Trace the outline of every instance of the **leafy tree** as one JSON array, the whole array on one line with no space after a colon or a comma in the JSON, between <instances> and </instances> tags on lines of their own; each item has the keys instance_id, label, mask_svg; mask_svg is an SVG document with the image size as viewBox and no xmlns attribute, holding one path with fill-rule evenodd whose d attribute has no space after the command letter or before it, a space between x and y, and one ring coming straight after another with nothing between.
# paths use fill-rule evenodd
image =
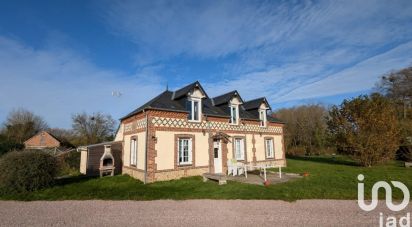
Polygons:
<instances>
[{"instance_id":1,"label":"leafy tree","mask_svg":"<svg viewBox=\"0 0 412 227\"><path fill-rule=\"evenodd\" d=\"M334 106L329 110L328 129L334 140L339 150L344 153L350 155L363 166L371 166L394 158L396 151L399 146L399 129L396 115L396 111L392 103L386 98L379 94L374 93L370 96L360 96L351 100L344 100L340 106Z\"/></svg>"},{"instance_id":2,"label":"leafy tree","mask_svg":"<svg viewBox=\"0 0 412 227\"><path fill-rule=\"evenodd\" d=\"M19 108L21 109L14 110L10 112L4 124L5 126L4 134L7 138L7 140L14 143L18 143L22 144L23 142L31 137L40 131L48 128L47 123L40 117L29 111L25 109Z\"/></svg>"},{"instance_id":3,"label":"leafy tree","mask_svg":"<svg viewBox=\"0 0 412 227\"><path fill-rule=\"evenodd\" d=\"M321 105L304 105L302 106L280 109L274 115L286 122L285 129L285 142L288 149L287 150L288 154L295 155L299 155L304 154L308 155L313 154L318 154L327 147L326 121L326 117L328 113L325 107Z\"/></svg>"},{"instance_id":4,"label":"leafy tree","mask_svg":"<svg viewBox=\"0 0 412 227\"><path fill-rule=\"evenodd\" d=\"M72 115L73 125L72 123L73 132L78 136L78 140L74 143L77 145L82 145L99 143L113 138L113 134L115 130L115 120L109 115L105 115L101 113L94 113L91 115L84 113L80 113Z\"/></svg>"}]
</instances>

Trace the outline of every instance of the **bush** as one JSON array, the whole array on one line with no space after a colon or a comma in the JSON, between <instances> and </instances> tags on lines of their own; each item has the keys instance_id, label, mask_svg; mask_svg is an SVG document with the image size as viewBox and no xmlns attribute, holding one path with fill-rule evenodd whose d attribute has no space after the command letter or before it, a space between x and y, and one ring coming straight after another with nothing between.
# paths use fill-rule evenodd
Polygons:
<instances>
[{"instance_id":1,"label":"bush","mask_svg":"<svg viewBox=\"0 0 412 227\"><path fill-rule=\"evenodd\" d=\"M50 154L40 151L16 151L5 154L0 160L0 188L2 192L12 192L10 193L32 191L51 186L53 184L57 169L57 163L55 158Z\"/></svg>"},{"instance_id":2,"label":"bush","mask_svg":"<svg viewBox=\"0 0 412 227\"><path fill-rule=\"evenodd\" d=\"M79 170L80 166L80 152L75 151L71 151L69 152L63 153L58 155L57 158L59 165L59 169L58 174L59 176L72 175L76 175L80 174Z\"/></svg>"},{"instance_id":3,"label":"bush","mask_svg":"<svg viewBox=\"0 0 412 227\"><path fill-rule=\"evenodd\" d=\"M4 135L0 135L0 156L1 156L6 153L12 150L20 150L24 148L24 145L7 139Z\"/></svg>"},{"instance_id":4,"label":"bush","mask_svg":"<svg viewBox=\"0 0 412 227\"><path fill-rule=\"evenodd\" d=\"M411 162L412 160L412 145L410 146L400 146L400 147L397 152L396 155L397 160L405 161L407 162Z\"/></svg>"}]
</instances>

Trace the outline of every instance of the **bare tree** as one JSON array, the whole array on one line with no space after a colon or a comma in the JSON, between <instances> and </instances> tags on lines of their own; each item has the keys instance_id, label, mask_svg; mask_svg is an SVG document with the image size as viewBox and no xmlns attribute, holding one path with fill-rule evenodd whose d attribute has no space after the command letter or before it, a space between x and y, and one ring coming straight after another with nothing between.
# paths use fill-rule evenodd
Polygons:
<instances>
[{"instance_id":1,"label":"bare tree","mask_svg":"<svg viewBox=\"0 0 412 227\"><path fill-rule=\"evenodd\" d=\"M408 67L400 70L391 72L381 77L381 79L377 85L377 87L381 93L391 100L395 105L397 112L399 123L401 127L401 143L407 145L411 145L412 143L412 82L412 67Z\"/></svg>"},{"instance_id":2,"label":"bare tree","mask_svg":"<svg viewBox=\"0 0 412 227\"><path fill-rule=\"evenodd\" d=\"M84 113L79 113L72 116L73 122L72 127L74 132L79 138L76 145L81 145L98 143L107 140L112 139L114 131L115 121L110 115L105 115L101 113L94 113L91 115Z\"/></svg>"},{"instance_id":3,"label":"bare tree","mask_svg":"<svg viewBox=\"0 0 412 227\"><path fill-rule=\"evenodd\" d=\"M308 154L306 155L323 153L325 151L327 139L326 130L326 121L327 111L325 107L320 105L305 105L296 107L280 109L274 115L286 122L285 129L285 140L288 154L295 155Z\"/></svg>"},{"instance_id":4,"label":"bare tree","mask_svg":"<svg viewBox=\"0 0 412 227\"><path fill-rule=\"evenodd\" d=\"M26 140L40 131L48 128L47 124L42 118L27 110L22 108L20 108L10 112L4 124L5 126L4 133L8 139L8 140L17 142L18 143L22 143Z\"/></svg>"}]
</instances>

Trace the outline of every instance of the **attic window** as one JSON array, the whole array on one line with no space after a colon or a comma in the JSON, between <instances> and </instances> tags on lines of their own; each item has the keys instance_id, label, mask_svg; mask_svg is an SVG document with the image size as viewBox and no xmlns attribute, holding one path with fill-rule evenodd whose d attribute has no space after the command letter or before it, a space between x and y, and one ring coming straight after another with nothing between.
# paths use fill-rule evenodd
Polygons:
<instances>
[{"instance_id":1,"label":"attic window","mask_svg":"<svg viewBox=\"0 0 412 227\"><path fill-rule=\"evenodd\" d=\"M266 114L266 110L265 109L261 109L260 111L259 109L259 113L260 125L262 127L266 127L267 118Z\"/></svg>"},{"instance_id":2,"label":"attic window","mask_svg":"<svg viewBox=\"0 0 412 227\"><path fill-rule=\"evenodd\" d=\"M239 110L238 105L231 105L230 108L231 115L230 122L232 124L238 124L239 112Z\"/></svg>"},{"instance_id":3,"label":"attic window","mask_svg":"<svg viewBox=\"0 0 412 227\"><path fill-rule=\"evenodd\" d=\"M201 111L201 101L200 99L190 98L192 99L188 99L186 106L187 111L189 111L188 118L189 121L200 121Z\"/></svg>"}]
</instances>

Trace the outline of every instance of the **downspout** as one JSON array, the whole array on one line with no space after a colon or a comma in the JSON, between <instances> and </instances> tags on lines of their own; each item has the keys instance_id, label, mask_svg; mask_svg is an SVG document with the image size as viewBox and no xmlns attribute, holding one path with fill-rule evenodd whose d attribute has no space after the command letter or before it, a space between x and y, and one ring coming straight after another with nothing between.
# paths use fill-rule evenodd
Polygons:
<instances>
[{"instance_id":1,"label":"downspout","mask_svg":"<svg viewBox=\"0 0 412 227\"><path fill-rule=\"evenodd\" d=\"M145 114L146 127L145 144L145 161L144 178L144 184L148 183L147 182L147 162L148 154L147 156L148 146L147 148L148 142L148 126L149 128L148 119L147 113L144 109L143 111Z\"/></svg>"}]
</instances>

